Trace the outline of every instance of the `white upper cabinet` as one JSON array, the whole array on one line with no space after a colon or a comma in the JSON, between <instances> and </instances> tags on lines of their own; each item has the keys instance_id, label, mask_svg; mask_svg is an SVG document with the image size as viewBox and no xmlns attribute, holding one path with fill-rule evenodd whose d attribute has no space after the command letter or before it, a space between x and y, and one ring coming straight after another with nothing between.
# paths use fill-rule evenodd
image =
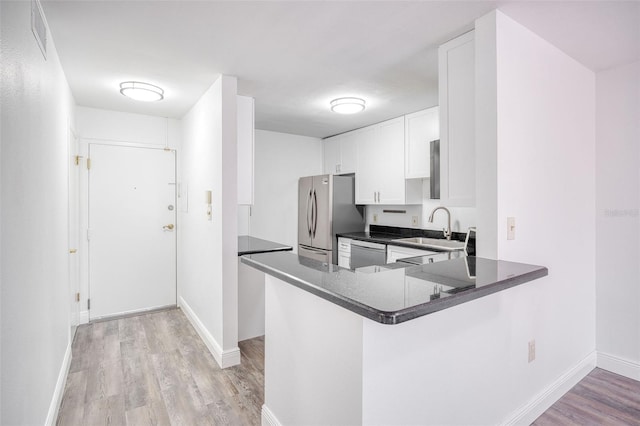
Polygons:
<instances>
[{"instance_id":1,"label":"white upper cabinet","mask_svg":"<svg viewBox=\"0 0 640 426\"><path fill-rule=\"evenodd\" d=\"M340 140L344 136L338 135L325 139L323 142L323 170L324 174L338 174L340 166L341 161L340 156Z\"/></svg>"},{"instance_id":2,"label":"white upper cabinet","mask_svg":"<svg viewBox=\"0 0 640 426\"><path fill-rule=\"evenodd\" d=\"M413 113L405 116L405 179L430 178L430 142L439 139L439 106Z\"/></svg>"},{"instance_id":3,"label":"white upper cabinet","mask_svg":"<svg viewBox=\"0 0 640 426\"><path fill-rule=\"evenodd\" d=\"M439 46L439 92L440 114L440 148L441 172L440 187L442 204L449 206L475 206L476 169L475 164L475 53L474 32L472 31Z\"/></svg>"},{"instance_id":4,"label":"white upper cabinet","mask_svg":"<svg viewBox=\"0 0 640 426\"><path fill-rule=\"evenodd\" d=\"M359 130L356 137L357 151L356 198L356 204L421 204L421 181L410 182L404 179L404 158L405 124L404 117L399 117Z\"/></svg>"},{"instance_id":5,"label":"white upper cabinet","mask_svg":"<svg viewBox=\"0 0 640 426\"><path fill-rule=\"evenodd\" d=\"M357 130L328 138L323 141L323 169L325 174L347 174L356 172L356 147L355 134Z\"/></svg>"},{"instance_id":6,"label":"white upper cabinet","mask_svg":"<svg viewBox=\"0 0 640 426\"><path fill-rule=\"evenodd\" d=\"M405 136L404 116L378 124L377 129L376 142L379 153L380 160L378 172L376 177L378 189L378 204L402 204L406 203L405 190L404 165L404 134Z\"/></svg>"},{"instance_id":7,"label":"white upper cabinet","mask_svg":"<svg viewBox=\"0 0 640 426\"><path fill-rule=\"evenodd\" d=\"M254 187L254 183L253 179L254 171L254 98L242 96L237 96L237 180L238 198L237 203L241 205L253 205Z\"/></svg>"},{"instance_id":8,"label":"white upper cabinet","mask_svg":"<svg viewBox=\"0 0 640 426\"><path fill-rule=\"evenodd\" d=\"M380 173L381 161L381 150L377 147L376 130L376 126L370 126L359 130L356 138L357 154L357 171L355 179L355 194L356 204L377 204L378 179L376 175Z\"/></svg>"},{"instance_id":9,"label":"white upper cabinet","mask_svg":"<svg viewBox=\"0 0 640 426\"><path fill-rule=\"evenodd\" d=\"M340 152L341 160L339 169L341 174L356 173L357 169L357 143L358 131L345 133L340 141Z\"/></svg>"}]
</instances>

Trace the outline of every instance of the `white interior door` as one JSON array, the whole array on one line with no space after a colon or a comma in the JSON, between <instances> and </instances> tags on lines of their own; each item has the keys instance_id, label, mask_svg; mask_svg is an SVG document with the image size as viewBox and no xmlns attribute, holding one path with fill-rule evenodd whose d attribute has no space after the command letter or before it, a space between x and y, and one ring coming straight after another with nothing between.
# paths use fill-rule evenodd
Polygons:
<instances>
[{"instance_id":1,"label":"white interior door","mask_svg":"<svg viewBox=\"0 0 640 426\"><path fill-rule=\"evenodd\" d=\"M89 257L90 319L94 319L157 308L176 304L175 152L157 149L91 144L89 150L91 165L89 172Z\"/></svg>"}]
</instances>

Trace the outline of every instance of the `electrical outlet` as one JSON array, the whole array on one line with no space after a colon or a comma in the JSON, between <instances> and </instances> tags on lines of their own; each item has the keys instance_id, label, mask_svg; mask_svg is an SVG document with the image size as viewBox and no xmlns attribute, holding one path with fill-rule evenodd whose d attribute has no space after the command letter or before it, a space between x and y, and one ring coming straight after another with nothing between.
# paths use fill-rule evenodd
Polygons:
<instances>
[{"instance_id":1,"label":"electrical outlet","mask_svg":"<svg viewBox=\"0 0 640 426\"><path fill-rule=\"evenodd\" d=\"M508 217L507 220L507 240L515 240L515 217Z\"/></svg>"},{"instance_id":2,"label":"electrical outlet","mask_svg":"<svg viewBox=\"0 0 640 426\"><path fill-rule=\"evenodd\" d=\"M378 215L377 214L373 214L373 223L377 223L378 217Z\"/></svg>"},{"instance_id":3,"label":"electrical outlet","mask_svg":"<svg viewBox=\"0 0 640 426\"><path fill-rule=\"evenodd\" d=\"M412 226L418 226L419 224L419 217L417 216L412 216Z\"/></svg>"},{"instance_id":4,"label":"electrical outlet","mask_svg":"<svg viewBox=\"0 0 640 426\"><path fill-rule=\"evenodd\" d=\"M535 345L535 340L532 340L528 342L528 362L530 363L534 361L536 356L535 350L536 352Z\"/></svg>"}]
</instances>

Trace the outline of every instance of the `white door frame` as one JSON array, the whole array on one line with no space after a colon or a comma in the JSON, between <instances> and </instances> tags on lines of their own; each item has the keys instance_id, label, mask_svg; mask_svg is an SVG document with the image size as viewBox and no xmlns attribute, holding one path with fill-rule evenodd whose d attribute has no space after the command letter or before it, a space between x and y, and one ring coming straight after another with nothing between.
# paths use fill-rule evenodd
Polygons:
<instances>
[{"instance_id":1,"label":"white door frame","mask_svg":"<svg viewBox=\"0 0 640 426\"><path fill-rule=\"evenodd\" d=\"M68 129L67 171L68 185L68 228L67 232L68 236L68 264L70 316L70 338L73 340L77 326L81 323L80 314L80 298L76 299L76 294L80 295L80 255L79 251L80 229L80 175L78 170L79 166L79 141L74 129L69 122Z\"/></svg>"},{"instance_id":2,"label":"white door frame","mask_svg":"<svg viewBox=\"0 0 640 426\"><path fill-rule=\"evenodd\" d=\"M155 144L144 143L132 141L123 141L95 138L78 137L78 154L80 157L79 186L80 184L79 195L80 213L79 217L80 227L78 255L79 253L80 275L80 324L85 324L90 322L88 303L90 298L89 291L89 255L88 251L89 247L87 235L89 223L88 224L89 204L89 176L87 166L87 161L89 154L89 144L97 144L117 146L170 150L175 152L176 171L176 182L178 182L179 171L178 168L178 149L173 148L169 148L166 142ZM179 214L176 215L176 297L179 298L177 282L177 264L179 231L180 227L179 220ZM176 205L179 201L176 198ZM180 206L176 206L176 211ZM177 190L176 197L178 197Z\"/></svg>"}]
</instances>

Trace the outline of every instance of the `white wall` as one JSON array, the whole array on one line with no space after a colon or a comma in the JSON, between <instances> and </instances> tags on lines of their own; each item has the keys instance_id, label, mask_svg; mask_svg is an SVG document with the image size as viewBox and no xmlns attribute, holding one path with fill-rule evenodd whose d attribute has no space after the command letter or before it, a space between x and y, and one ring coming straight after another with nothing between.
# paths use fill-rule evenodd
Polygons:
<instances>
[{"instance_id":1,"label":"white wall","mask_svg":"<svg viewBox=\"0 0 640 426\"><path fill-rule=\"evenodd\" d=\"M45 62L31 31L30 2L2 2L1 7L2 79L1 86L1 159L1 202L2 206L1 265L1 321L2 347L0 424L53 424L66 375L70 353L70 313L68 261L67 185L69 128L73 123L73 100L50 35Z\"/></svg>"},{"instance_id":2,"label":"white wall","mask_svg":"<svg viewBox=\"0 0 640 426\"><path fill-rule=\"evenodd\" d=\"M363 425L362 405L363 385L362 365L363 349L363 322L368 320L341 307L267 274L265 278L266 329L267 343L265 347L265 397L263 409L263 420L266 414L277 420L270 424L292 425ZM387 393L396 391L387 388Z\"/></svg>"},{"instance_id":3,"label":"white wall","mask_svg":"<svg viewBox=\"0 0 640 426\"><path fill-rule=\"evenodd\" d=\"M640 381L640 285L640 222L640 174L640 61L635 63L598 73L596 77L597 99L596 134L596 243L597 333L598 365Z\"/></svg>"},{"instance_id":4,"label":"white wall","mask_svg":"<svg viewBox=\"0 0 640 426\"><path fill-rule=\"evenodd\" d=\"M322 148L321 139L261 130L256 130L255 137L255 189L254 204L251 209L250 232L252 236L292 246L297 252L298 179L301 177L322 174Z\"/></svg>"},{"instance_id":5,"label":"white wall","mask_svg":"<svg viewBox=\"0 0 640 426\"><path fill-rule=\"evenodd\" d=\"M77 124L77 133L84 143L90 143L94 142L161 147L166 147L177 150L180 146L180 136L181 129L179 120L165 118L161 117L107 110L78 106L76 110Z\"/></svg>"},{"instance_id":6,"label":"white wall","mask_svg":"<svg viewBox=\"0 0 640 426\"><path fill-rule=\"evenodd\" d=\"M188 193L188 211L181 211L179 216L178 277L178 287L179 303L191 320L220 365L228 366L240 363L239 350L237 346L237 214L236 104L237 81L235 77L221 76L207 91L182 120L182 152L180 163L182 186ZM207 220L205 192L212 190L212 221Z\"/></svg>"},{"instance_id":7,"label":"white wall","mask_svg":"<svg viewBox=\"0 0 640 426\"><path fill-rule=\"evenodd\" d=\"M476 21L477 65L479 69L478 87L497 87L495 96L479 91L478 105L495 112L495 132L490 128L479 128L477 152L497 152L485 166L496 171L493 183L490 172L482 181L482 194L488 194L487 200L495 200L495 204L483 203L478 205L478 229L497 227L493 253L485 246L479 246L479 255L548 266L549 278L529 284L529 296L514 294L506 303L521 308L526 322L510 344L524 358L527 354L527 341L536 339L536 362L518 367L511 366L504 372L521 385L513 388L504 402L514 408L528 404L586 358L594 355L595 345L595 202L595 77L593 73L535 34L498 11ZM516 240L506 241L506 223L509 216L516 217ZM481 238L492 238L489 233Z\"/></svg>"},{"instance_id":8,"label":"white wall","mask_svg":"<svg viewBox=\"0 0 640 426\"><path fill-rule=\"evenodd\" d=\"M120 145L124 146L161 147L168 147L175 150L179 159L180 151L180 120L159 117L77 106L75 110L76 122L76 131L79 141L79 153L84 159L88 158L89 145L94 143ZM89 293L89 269L88 246L85 231L89 227L88 218L88 174L85 161L81 160L79 189L80 187L80 234L78 252L80 264L80 323L86 323L89 319L89 313L87 309L87 301Z\"/></svg>"}]
</instances>

